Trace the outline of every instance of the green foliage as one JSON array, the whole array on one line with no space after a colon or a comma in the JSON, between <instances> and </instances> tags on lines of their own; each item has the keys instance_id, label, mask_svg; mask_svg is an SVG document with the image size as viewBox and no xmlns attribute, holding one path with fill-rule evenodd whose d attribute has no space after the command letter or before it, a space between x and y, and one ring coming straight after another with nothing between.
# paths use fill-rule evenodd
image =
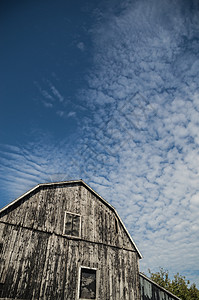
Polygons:
<instances>
[{"instance_id":1,"label":"green foliage","mask_svg":"<svg viewBox=\"0 0 199 300\"><path fill-rule=\"evenodd\" d=\"M197 289L195 284L193 284L189 287L190 282L184 277L186 276L181 276L178 272L171 281L169 277L169 273L168 271L163 269L164 268L160 268L159 272L153 273L149 270L150 276L151 279L158 284L172 293L178 297L183 300L199 300L199 290Z\"/></svg>"}]
</instances>

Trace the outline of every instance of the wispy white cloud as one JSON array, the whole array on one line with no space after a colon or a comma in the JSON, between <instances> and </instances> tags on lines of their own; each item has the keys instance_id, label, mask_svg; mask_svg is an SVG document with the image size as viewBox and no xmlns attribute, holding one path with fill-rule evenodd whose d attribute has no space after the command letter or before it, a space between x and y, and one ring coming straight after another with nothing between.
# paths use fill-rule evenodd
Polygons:
<instances>
[{"instance_id":1,"label":"wispy white cloud","mask_svg":"<svg viewBox=\"0 0 199 300\"><path fill-rule=\"evenodd\" d=\"M65 105L67 101L64 98L61 93L55 85L51 81L47 80L43 80L42 83L35 82L35 86L36 86L40 94L41 101L45 108L52 108L56 110L58 106L59 107L62 108L63 111L64 105ZM57 114L61 117L63 116L63 115L59 113L60 109Z\"/></svg>"},{"instance_id":2,"label":"wispy white cloud","mask_svg":"<svg viewBox=\"0 0 199 300\"><path fill-rule=\"evenodd\" d=\"M57 111L57 115L61 117L65 116L64 115L64 111Z\"/></svg>"},{"instance_id":3,"label":"wispy white cloud","mask_svg":"<svg viewBox=\"0 0 199 300\"><path fill-rule=\"evenodd\" d=\"M47 182L56 179L62 180L63 176L67 180L76 177L74 173L75 171L70 162L71 160L71 147L68 148L67 142L63 142L60 144L53 145L49 140L37 135L37 140L21 147L19 146L1 145L1 152L0 163L1 161L0 173L1 189L6 191L11 201L14 197L15 198L34 186L41 182Z\"/></svg>"},{"instance_id":4,"label":"wispy white cloud","mask_svg":"<svg viewBox=\"0 0 199 300\"><path fill-rule=\"evenodd\" d=\"M52 109L56 115L62 118L65 117L65 118L69 117L74 117L79 113L86 112L90 109L84 103L80 101L79 103L76 102L71 100L70 97L64 97L62 94L60 87L57 86L57 81L61 81L60 80L53 72L53 80L51 81L47 79L43 79L40 83L36 82L35 81L35 86L36 86L39 92L39 96L38 98L44 107Z\"/></svg>"},{"instance_id":5,"label":"wispy white cloud","mask_svg":"<svg viewBox=\"0 0 199 300\"><path fill-rule=\"evenodd\" d=\"M61 102L65 101L64 100L64 98L57 89L56 87L49 82L49 85L51 90L53 94L56 98L57 99Z\"/></svg>"},{"instance_id":6,"label":"wispy white cloud","mask_svg":"<svg viewBox=\"0 0 199 300\"><path fill-rule=\"evenodd\" d=\"M86 50L85 49L85 44L83 42L79 42L77 45L77 48L81 50L82 51Z\"/></svg>"},{"instance_id":7,"label":"wispy white cloud","mask_svg":"<svg viewBox=\"0 0 199 300\"><path fill-rule=\"evenodd\" d=\"M42 101L44 106L48 108L52 108L53 106L53 104L45 101Z\"/></svg>"},{"instance_id":8,"label":"wispy white cloud","mask_svg":"<svg viewBox=\"0 0 199 300\"><path fill-rule=\"evenodd\" d=\"M72 111L70 111L67 116L70 117L75 117L76 116L76 112Z\"/></svg>"}]
</instances>

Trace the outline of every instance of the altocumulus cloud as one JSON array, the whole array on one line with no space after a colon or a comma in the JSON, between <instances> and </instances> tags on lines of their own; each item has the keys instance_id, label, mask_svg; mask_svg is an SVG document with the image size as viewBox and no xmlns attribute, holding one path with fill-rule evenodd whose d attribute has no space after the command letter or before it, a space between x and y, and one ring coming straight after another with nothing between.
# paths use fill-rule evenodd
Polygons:
<instances>
[{"instance_id":1,"label":"altocumulus cloud","mask_svg":"<svg viewBox=\"0 0 199 300\"><path fill-rule=\"evenodd\" d=\"M75 143L69 140L56 145L40 141L21 147L4 146L1 157L1 172L8 175L0 179L12 194L22 192L40 181L46 181L52 173L66 174L66 179L80 177L84 179L104 197L115 206L144 256L141 267L144 272L149 268L154 270L161 266L173 272L180 272L195 281L199 263L197 252L199 247L199 147L199 90L197 85L199 77L199 62L197 55L199 48L199 8L196 1L157 1L136 1L128 2L120 9L108 6L105 15L103 11L95 12L104 20L91 29L95 48L93 59L93 67L87 78L89 88L78 92L78 96L90 114L82 122ZM51 88L51 92L61 101L60 92ZM49 103L53 103L49 97Z\"/></svg>"},{"instance_id":2,"label":"altocumulus cloud","mask_svg":"<svg viewBox=\"0 0 199 300\"><path fill-rule=\"evenodd\" d=\"M9 195L10 200L20 195L29 189L42 182L70 180L77 176L74 168L70 165L71 156L71 152L67 142L63 141L61 143L54 145L51 139L46 138L42 135L38 136L29 143L27 145L21 146L1 145L1 154L0 179L2 188L1 189Z\"/></svg>"},{"instance_id":3,"label":"altocumulus cloud","mask_svg":"<svg viewBox=\"0 0 199 300\"><path fill-rule=\"evenodd\" d=\"M81 96L93 112L93 116L84 129L87 133L87 139L82 147L80 152L88 163L85 167L87 173L91 174L90 180L95 188L101 193L107 197L118 210L138 244L142 250L145 258L141 265L144 271L149 267L153 269L162 266L174 272L178 271L196 280L194 276L199 273L198 267L199 263L197 252L199 244L199 200L198 196L199 168L198 134L199 106L199 92L198 88L199 70L198 66L199 62L197 55L199 48L199 38L198 34L199 24L198 4L193 1L160 1L133 1L119 14L112 11L110 15L104 17L104 26L100 25L94 29L94 42L96 46L96 50L94 58L95 68L88 77L90 90L82 91Z\"/></svg>"}]
</instances>

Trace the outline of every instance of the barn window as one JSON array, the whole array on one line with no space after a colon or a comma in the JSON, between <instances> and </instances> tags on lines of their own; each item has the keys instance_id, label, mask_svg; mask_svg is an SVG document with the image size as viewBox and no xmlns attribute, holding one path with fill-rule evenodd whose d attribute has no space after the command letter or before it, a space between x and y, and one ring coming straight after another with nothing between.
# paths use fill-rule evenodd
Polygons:
<instances>
[{"instance_id":1,"label":"barn window","mask_svg":"<svg viewBox=\"0 0 199 300\"><path fill-rule=\"evenodd\" d=\"M81 267L80 270L80 278L79 295L79 299L96 299L96 269L93 269Z\"/></svg>"},{"instance_id":2,"label":"barn window","mask_svg":"<svg viewBox=\"0 0 199 300\"><path fill-rule=\"evenodd\" d=\"M81 219L80 215L69 212L65 212L64 229L64 234L67 235L79 237L80 235L80 224L81 226L80 219Z\"/></svg>"}]
</instances>

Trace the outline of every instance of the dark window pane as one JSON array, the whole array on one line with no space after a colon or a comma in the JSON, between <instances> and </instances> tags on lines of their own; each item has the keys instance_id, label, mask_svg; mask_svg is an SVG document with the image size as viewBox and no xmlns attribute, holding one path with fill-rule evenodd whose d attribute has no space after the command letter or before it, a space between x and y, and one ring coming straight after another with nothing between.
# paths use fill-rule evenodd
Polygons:
<instances>
[{"instance_id":1,"label":"dark window pane","mask_svg":"<svg viewBox=\"0 0 199 300\"><path fill-rule=\"evenodd\" d=\"M78 215L73 214L69 213L66 213L65 216L65 229L64 234L72 236L79 236L80 234L80 216Z\"/></svg>"},{"instance_id":2,"label":"dark window pane","mask_svg":"<svg viewBox=\"0 0 199 300\"><path fill-rule=\"evenodd\" d=\"M75 215L73 217L72 235L75 236L79 236L80 222L80 217Z\"/></svg>"},{"instance_id":3,"label":"dark window pane","mask_svg":"<svg viewBox=\"0 0 199 300\"><path fill-rule=\"evenodd\" d=\"M67 213L66 215L65 222L65 234L70 235L71 235L72 229L72 222L73 218L72 220L72 215Z\"/></svg>"},{"instance_id":4,"label":"dark window pane","mask_svg":"<svg viewBox=\"0 0 199 300\"><path fill-rule=\"evenodd\" d=\"M85 299L96 299L96 270L82 268L81 270L80 287L80 298Z\"/></svg>"}]
</instances>

